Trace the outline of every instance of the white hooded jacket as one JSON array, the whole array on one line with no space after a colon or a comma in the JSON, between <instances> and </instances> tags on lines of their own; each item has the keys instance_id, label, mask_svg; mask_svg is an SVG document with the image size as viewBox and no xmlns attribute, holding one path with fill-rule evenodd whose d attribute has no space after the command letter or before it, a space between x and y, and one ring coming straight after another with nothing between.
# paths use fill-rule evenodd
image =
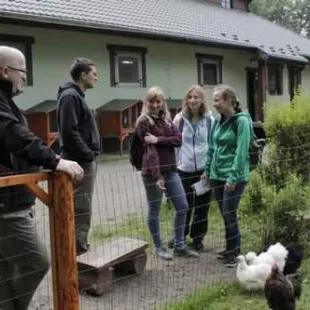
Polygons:
<instances>
[{"instance_id":1,"label":"white hooded jacket","mask_svg":"<svg viewBox=\"0 0 310 310\"><path fill-rule=\"evenodd\" d=\"M182 117L184 120L183 128L181 133L182 135L182 143L181 147L176 149L176 154L177 168L182 171L190 173L195 172L202 172L205 168L209 144L208 143L210 132L208 132L206 117L210 117L211 121L211 130L214 123L214 119L211 113L201 117L200 121L196 124L196 128L195 130L190 120L181 112L175 116L173 121L174 125L178 128L180 128L180 122Z\"/></svg>"}]
</instances>

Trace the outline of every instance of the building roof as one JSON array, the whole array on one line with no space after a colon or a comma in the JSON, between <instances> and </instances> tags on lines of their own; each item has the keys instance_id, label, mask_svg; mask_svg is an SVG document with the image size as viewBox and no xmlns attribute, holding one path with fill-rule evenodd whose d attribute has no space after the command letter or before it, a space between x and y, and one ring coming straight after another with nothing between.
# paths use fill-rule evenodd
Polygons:
<instances>
[{"instance_id":1,"label":"building roof","mask_svg":"<svg viewBox=\"0 0 310 310\"><path fill-rule=\"evenodd\" d=\"M104 104L97 109L97 111L107 111L105 112L112 111L122 111L124 110L139 100L129 99L114 99Z\"/></svg>"},{"instance_id":2,"label":"building roof","mask_svg":"<svg viewBox=\"0 0 310 310\"><path fill-rule=\"evenodd\" d=\"M130 99L114 99L104 104L97 109L98 112L103 112L101 111L109 112L122 111L126 109L132 105L138 102L138 100ZM167 99L167 104L170 109L176 109L180 107L183 101L182 99Z\"/></svg>"},{"instance_id":3,"label":"building roof","mask_svg":"<svg viewBox=\"0 0 310 310\"><path fill-rule=\"evenodd\" d=\"M26 110L26 114L39 113L48 113L56 109L57 104L57 100L46 100L42 102L41 102Z\"/></svg>"},{"instance_id":4,"label":"building roof","mask_svg":"<svg viewBox=\"0 0 310 310\"><path fill-rule=\"evenodd\" d=\"M176 109L180 108L181 104L182 106L183 100L181 99L167 99L166 102L167 100L167 104L170 109Z\"/></svg>"},{"instance_id":5,"label":"building roof","mask_svg":"<svg viewBox=\"0 0 310 310\"><path fill-rule=\"evenodd\" d=\"M86 28L104 31L114 31L151 37L160 39L164 38L196 43L209 44L215 44L256 50L267 56L303 62L307 62L306 58L310 56L310 40L309 40L251 13L233 9L225 9L217 5L209 3L203 0L89 0L0 0L0 16L9 18Z\"/></svg>"}]
</instances>

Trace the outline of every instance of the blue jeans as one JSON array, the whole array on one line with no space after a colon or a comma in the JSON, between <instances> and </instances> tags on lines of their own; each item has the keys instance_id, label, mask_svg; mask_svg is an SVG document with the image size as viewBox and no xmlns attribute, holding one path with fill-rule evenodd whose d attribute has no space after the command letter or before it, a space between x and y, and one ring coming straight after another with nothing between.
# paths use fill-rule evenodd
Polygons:
<instances>
[{"instance_id":1,"label":"blue jeans","mask_svg":"<svg viewBox=\"0 0 310 310\"><path fill-rule=\"evenodd\" d=\"M176 248L184 248L185 244L184 239L184 233L188 208L186 197L182 184L181 180L177 172L168 172L163 176L164 178L167 198L171 199L175 208L176 212L174 224L174 243ZM160 218L159 216L161 204L162 203L163 191L157 188L153 177L149 176L143 176L143 182L145 187L148 204L148 216L147 221L150 232L152 236L155 247L159 247L162 246L162 242L160 234Z\"/></svg>"},{"instance_id":2,"label":"blue jeans","mask_svg":"<svg viewBox=\"0 0 310 310\"><path fill-rule=\"evenodd\" d=\"M235 190L231 191L225 191L224 186L226 182L222 181L215 180L211 180L211 185L214 196L218 203L220 211L224 221L225 229L226 246L226 250L233 254L237 255L240 253L241 241L240 233L239 229L238 222L237 212L240 200L244 191L247 182L242 182L237 184Z\"/></svg>"}]
</instances>

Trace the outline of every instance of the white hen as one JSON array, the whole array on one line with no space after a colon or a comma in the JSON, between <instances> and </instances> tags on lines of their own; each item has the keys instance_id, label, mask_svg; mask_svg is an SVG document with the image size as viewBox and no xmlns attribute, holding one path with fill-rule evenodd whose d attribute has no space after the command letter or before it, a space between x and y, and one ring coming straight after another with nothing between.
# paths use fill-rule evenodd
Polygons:
<instances>
[{"instance_id":1,"label":"white hen","mask_svg":"<svg viewBox=\"0 0 310 310\"><path fill-rule=\"evenodd\" d=\"M282 273L286 263L286 259L287 257L289 252L288 251L280 242L277 243L272 245L268 248L267 253L271 255L274 258L275 262L278 266L280 271L281 271Z\"/></svg>"},{"instance_id":2,"label":"white hen","mask_svg":"<svg viewBox=\"0 0 310 310\"><path fill-rule=\"evenodd\" d=\"M257 256L257 254L256 253L251 251L252 252L248 252L245 256L245 258L249 265L252 265L265 264L273 266L276 261L272 255L266 252L263 252Z\"/></svg>"},{"instance_id":3,"label":"white hen","mask_svg":"<svg viewBox=\"0 0 310 310\"><path fill-rule=\"evenodd\" d=\"M238 262L236 274L238 280L240 284L244 287L249 290L259 290L264 288L267 277L270 275L272 266L270 265L265 264L253 265L247 265L245 258L243 255L241 255L237 257L237 262Z\"/></svg>"}]
</instances>

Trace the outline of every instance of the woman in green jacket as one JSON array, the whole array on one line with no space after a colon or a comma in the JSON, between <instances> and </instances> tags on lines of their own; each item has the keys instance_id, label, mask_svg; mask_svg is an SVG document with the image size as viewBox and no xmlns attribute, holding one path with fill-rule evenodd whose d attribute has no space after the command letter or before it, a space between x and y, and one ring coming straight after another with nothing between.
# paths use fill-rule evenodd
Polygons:
<instances>
[{"instance_id":1,"label":"woman in green jacket","mask_svg":"<svg viewBox=\"0 0 310 310\"><path fill-rule=\"evenodd\" d=\"M210 181L214 196L218 203L221 214L224 220L226 240L226 249L218 254L218 258L223 260L227 267L234 267L236 264L236 258L240 252L240 234L238 224L237 211L239 203L249 176L249 149L251 137L251 129L252 123L250 115L246 112L241 111L234 89L229 86L220 85L215 88L213 95L214 106L220 115L215 121L210 138L205 175Z\"/></svg>"}]
</instances>

